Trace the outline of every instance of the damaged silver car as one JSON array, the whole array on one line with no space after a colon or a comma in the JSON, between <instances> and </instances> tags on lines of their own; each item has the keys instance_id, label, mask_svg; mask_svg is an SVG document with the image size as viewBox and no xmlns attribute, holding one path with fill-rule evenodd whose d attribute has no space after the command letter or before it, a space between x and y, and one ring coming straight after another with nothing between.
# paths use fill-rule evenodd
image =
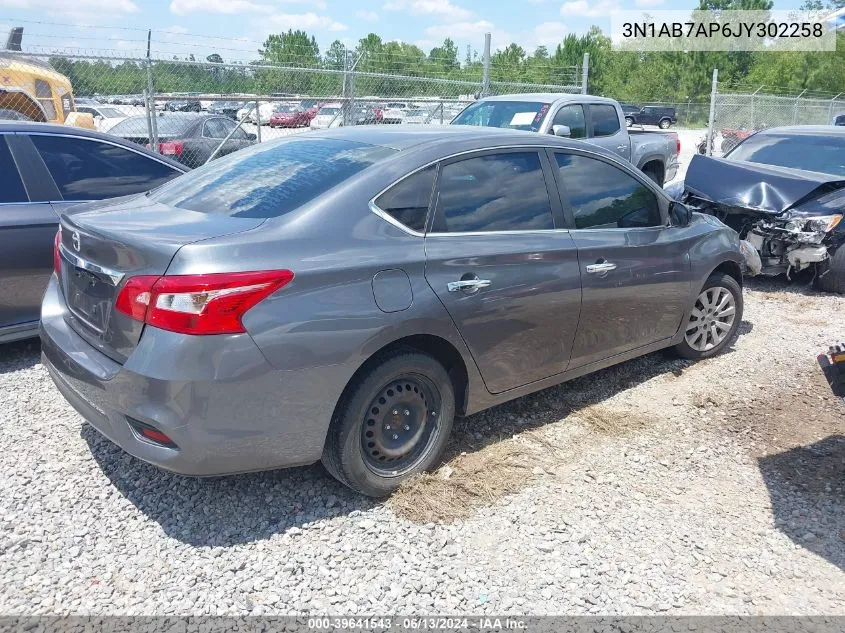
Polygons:
<instances>
[{"instance_id":1,"label":"damaged silver car","mask_svg":"<svg viewBox=\"0 0 845 633\"><path fill-rule=\"evenodd\" d=\"M713 215L738 232L742 240L749 274L785 275L789 278L802 270L812 269L816 286L822 290L845 294L845 224L842 220L845 212L845 129L831 126L796 126L769 129L753 134L722 159L697 155L692 158L685 181L667 186L666 193L696 210Z\"/></svg>"}]
</instances>

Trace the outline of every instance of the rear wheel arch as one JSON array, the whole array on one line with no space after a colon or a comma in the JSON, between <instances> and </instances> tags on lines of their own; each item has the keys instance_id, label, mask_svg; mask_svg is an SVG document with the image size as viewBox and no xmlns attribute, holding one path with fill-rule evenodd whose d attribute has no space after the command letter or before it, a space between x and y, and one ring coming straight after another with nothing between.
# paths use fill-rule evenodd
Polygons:
<instances>
[{"instance_id":1,"label":"rear wheel arch","mask_svg":"<svg viewBox=\"0 0 845 633\"><path fill-rule=\"evenodd\" d=\"M662 160L658 159L647 159L640 168L643 173L649 176L654 182L660 186L663 185L665 178L665 167Z\"/></svg>"},{"instance_id":2,"label":"rear wheel arch","mask_svg":"<svg viewBox=\"0 0 845 633\"><path fill-rule=\"evenodd\" d=\"M461 415L466 411L468 394L469 381L466 363L458 349L449 341L439 336L431 334L419 334L406 336L386 344L370 355L358 368L347 382L335 406L335 414L347 398L350 392L359 381L360 377L382 362L384 358L396 351L414 351L429 355L442 365L450 377L455 395L456 412Z\"/></svg>"}]
</instances>

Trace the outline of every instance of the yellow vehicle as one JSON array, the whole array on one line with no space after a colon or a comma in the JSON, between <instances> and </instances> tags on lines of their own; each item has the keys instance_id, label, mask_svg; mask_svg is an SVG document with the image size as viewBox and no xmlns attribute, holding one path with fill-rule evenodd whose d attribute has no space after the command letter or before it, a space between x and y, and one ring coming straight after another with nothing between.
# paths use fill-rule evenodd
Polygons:
<instances>
[{"instance_id":1,"label":"yellow vehicle","mask_svg":"<svg viewBox=\"0 0 845 633\"><path fill-rule=\"evenodd\" d=\"M0 118L27 118L34 121L60 123L73 123L67 118L75 119L72 86L68 78L54 70L46 61L20 53L20 43L22 36L22 28L12 28L5 51L0 51ZM22 116L14 116L14 112Z\"/></svg>"}]
</instances>

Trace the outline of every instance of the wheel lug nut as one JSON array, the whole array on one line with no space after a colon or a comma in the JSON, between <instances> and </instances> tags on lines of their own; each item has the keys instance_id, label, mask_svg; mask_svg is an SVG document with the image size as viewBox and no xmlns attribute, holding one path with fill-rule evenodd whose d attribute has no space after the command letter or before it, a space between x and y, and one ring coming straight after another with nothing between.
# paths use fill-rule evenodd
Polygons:
<instances>
[{"instance_id":1,"label":"wheel lug nut","mask_svg":"<svg viewBox=\"0 0 845 633\"><path fill-rule=\"evenodd\" d=\"M405 417L410 415L410 411L406 409L404 412Z\"/></svg>"},{"instance_id":2,"label":"wheel lug nut","mask_svg":"<svg viewBox=\"0 0 845 633\"><path fill-rule=\"evenodd\" d=\"M392 436L394 440L398 440L399 437L398 434L393 434L393 436Z\"/></svg>"},{"instance_id":3,"label":"wheel lug nut","mask_svg":"<svg viewBox=\"0 0 845 633\"><path fill-rule=\"evenodd\" d=\"M384 428L386 429L384 430L390 430L391 428L392 427L388 424L386 424Z\"/></svg>"},{"instance_id":4,"label":"wheel lug nut","mask_svg":"<svg viewBox=\"0 0 845 633\"><path fill-rule=\"evenodd\" d=\"M409 425L404 425L404 429L405 431L409 431L410 429Z\"/></svg>"},{"instance_id":5,"label":"wheel lug nut","mask_svg":"<svg viewBox=\"0 0 845 633\"><path fill-rule=\"evenodd\" d=\"M392 411L393 415L398 415L398 410L393 409L395 410Z\"/></svg>"}]
</instances>

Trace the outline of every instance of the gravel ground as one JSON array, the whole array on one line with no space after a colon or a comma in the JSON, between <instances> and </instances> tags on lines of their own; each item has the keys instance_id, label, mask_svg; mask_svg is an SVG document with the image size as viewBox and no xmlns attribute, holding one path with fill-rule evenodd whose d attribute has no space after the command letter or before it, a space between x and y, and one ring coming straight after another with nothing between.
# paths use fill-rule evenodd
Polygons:
<instances>
[{"instance_id":1,"label":"gravel ground","mask_svg":"<svg viewBox=\"0 0 845 633\"><path fill-rule=\"evenodd\" d=\"M459 421L448 465L382 504L358 497L331 479L320 466L200 481L163 473L127 455L84 424L53 387L40 361L36 343L2 346L0 358L0 614L14 614L479 613L512 614L845 614L845 407L824 382L814 356L844 336L845 298L822 295L780 281L752 282L746 293L746 316L734 351L694 365L659 352ZM460 489L472 491L470 510L455 513L447 495ZM474 460L486 463L480 473L465 467ZM438 521L419 522L426 512Z\"/></svg>"}]
</instances>

